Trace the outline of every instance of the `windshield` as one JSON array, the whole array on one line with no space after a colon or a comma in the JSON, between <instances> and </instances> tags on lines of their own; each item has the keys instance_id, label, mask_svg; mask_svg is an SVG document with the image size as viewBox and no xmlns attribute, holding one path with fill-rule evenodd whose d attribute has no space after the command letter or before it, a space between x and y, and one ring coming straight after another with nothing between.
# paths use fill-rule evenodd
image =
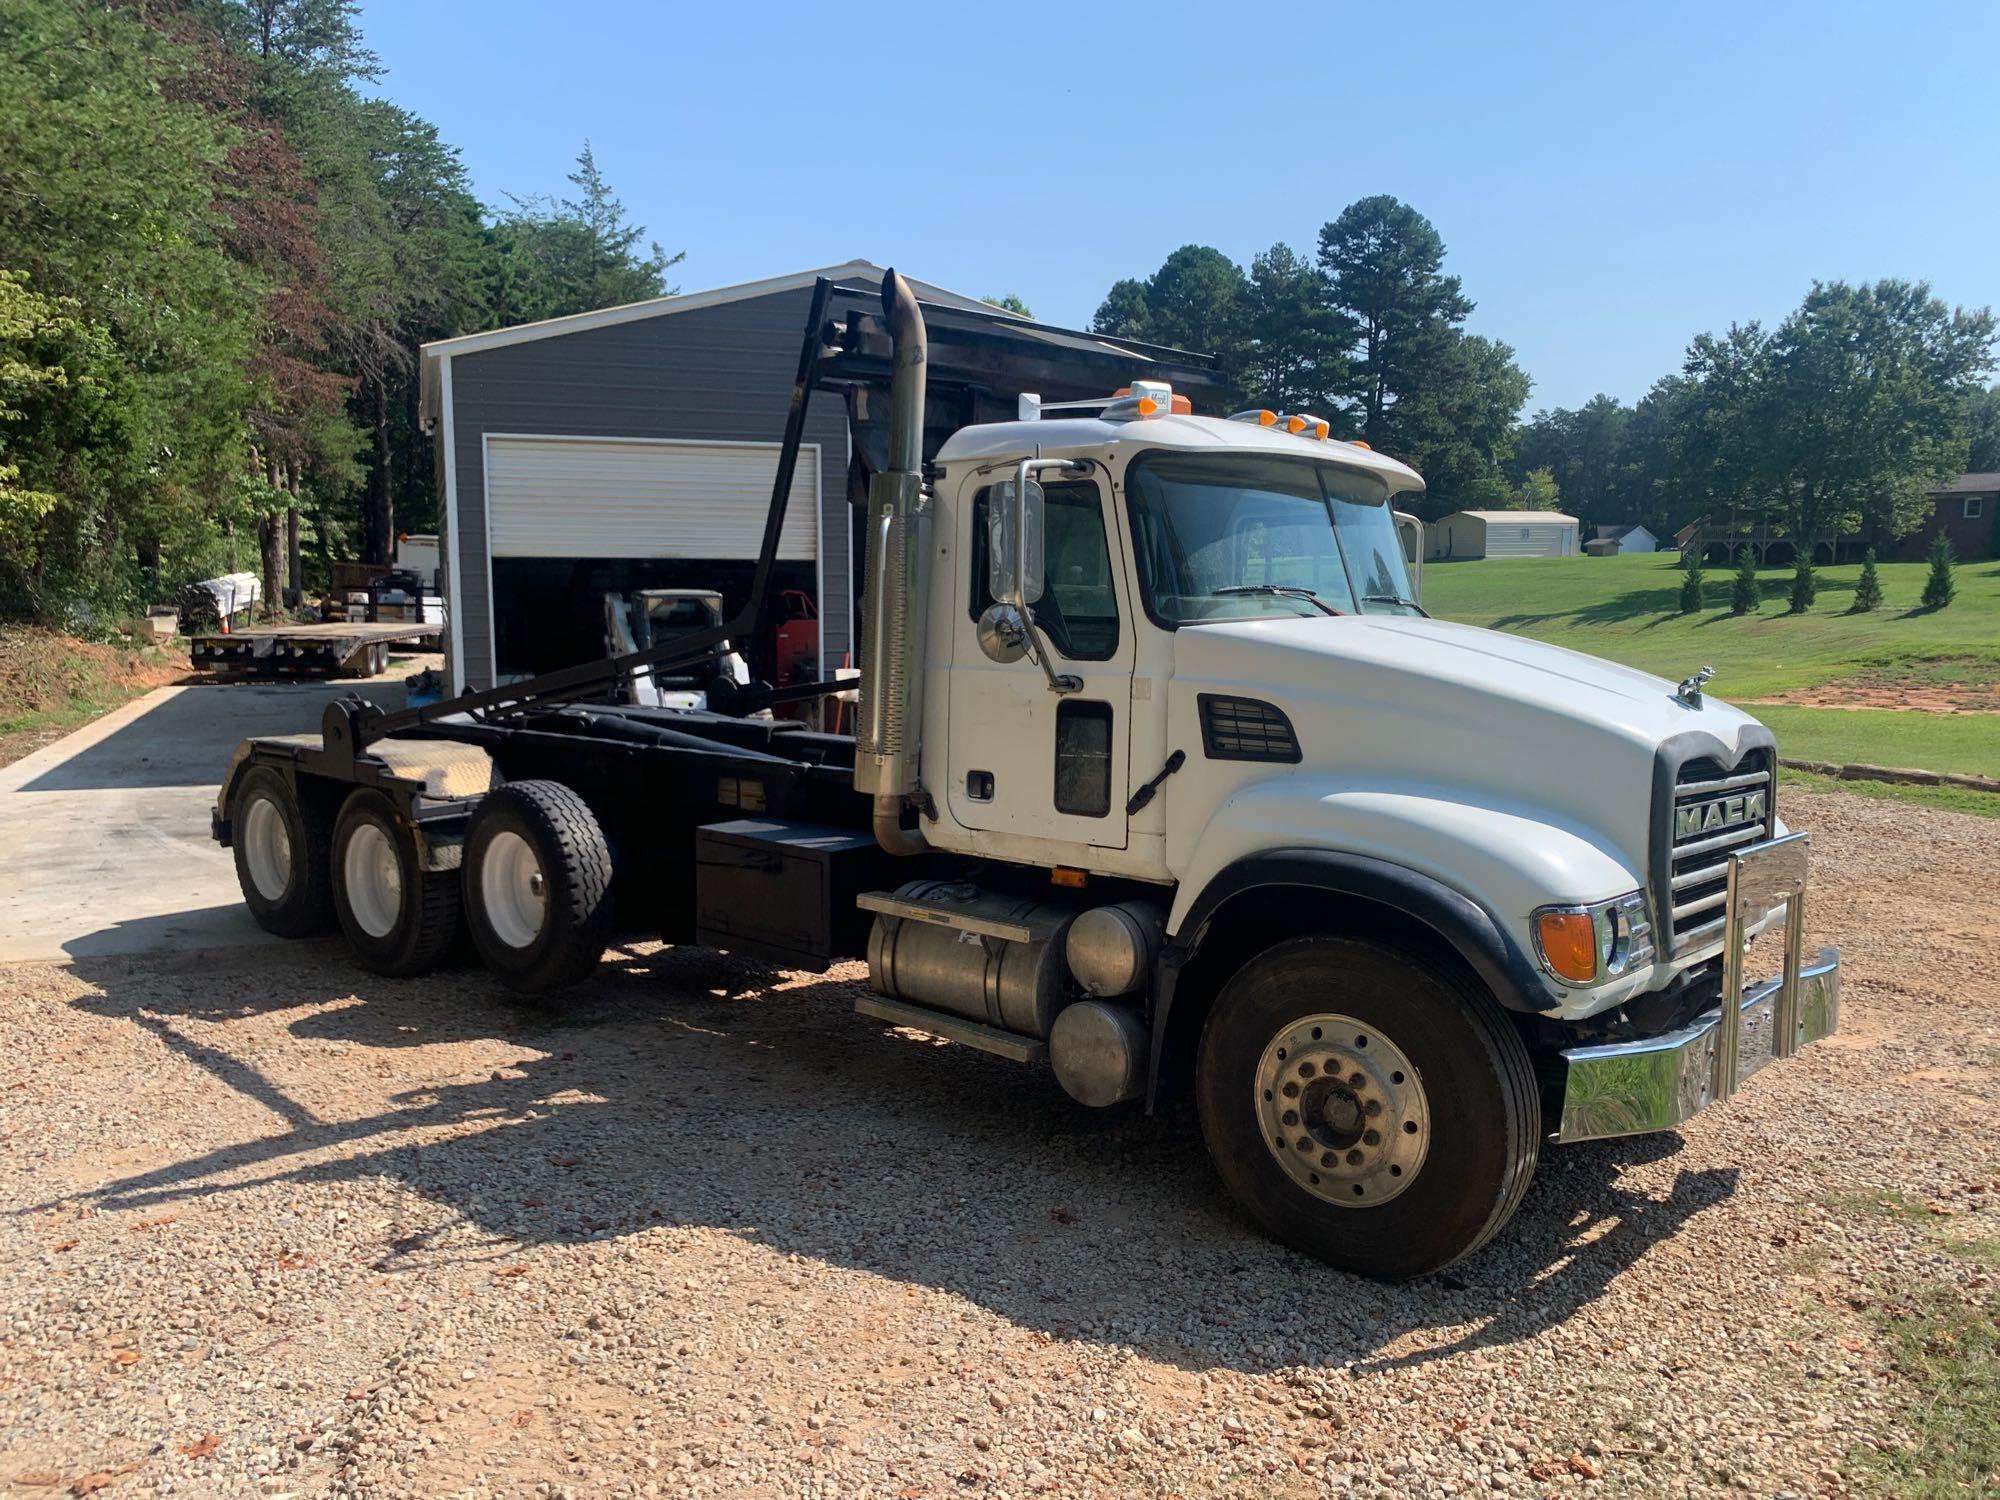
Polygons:
<instances>
[{"instance_id":1,"label":"windshield","mask_svg":"<svg viewBox=\"0 0 2000 1500\"><path fill-rule=\"evenodd\" d=\"M1392 512L1377 483L1328 464L1251 454L1207 455L1155 452L1134 461L1127 480L1142 585L1149 613L1162 625L1325 612L1410 614L1417 610Z\"/></svg>"}]
</instances>

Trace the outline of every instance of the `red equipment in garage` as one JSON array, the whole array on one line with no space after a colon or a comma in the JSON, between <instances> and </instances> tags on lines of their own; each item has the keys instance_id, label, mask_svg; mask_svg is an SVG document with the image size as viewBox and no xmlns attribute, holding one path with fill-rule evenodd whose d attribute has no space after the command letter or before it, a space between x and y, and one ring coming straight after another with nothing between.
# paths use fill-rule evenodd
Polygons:
<instances>
[{"instance_id":1,"label":"red equipment in garage","mask_svg":"<svg viewBox=\"0 0 2000 1500\"><path fill-rule=\"evenodd\" d=\"M800 590L783 590L779 599L780 622L774 637L774 684L779 687L815 681L818 677L819 624L816 605L810 595Z\"/></svg>"}]
</instances>

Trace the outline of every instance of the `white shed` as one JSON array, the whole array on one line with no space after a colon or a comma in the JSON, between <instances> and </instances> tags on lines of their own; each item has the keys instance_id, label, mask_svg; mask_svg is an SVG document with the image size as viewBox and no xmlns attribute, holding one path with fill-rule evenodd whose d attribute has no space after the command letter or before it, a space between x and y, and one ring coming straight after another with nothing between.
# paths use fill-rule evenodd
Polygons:
<instances>
[{"instance_id":1,"label":"white shed","mask_svg":"<svg viewBox=\"0 0 2000 1500\"><path fill-rule=\"evenodd\" d=\"M1575 556L1580 554L1580 526L1576 517L1556 512L1519 510L1468 510L1451 513L1427 527L1427 561L1539 556Z\"/></svg>"},{"instance_id":2,"label":"white shed","mask_svg":"<svg viewBox=\"0 0 2000 1500\"><path fill-rule=\"evenodd\" d=\"M1596 529L1598 541L1615 541L1615 553L1650 553L1658 550L1659 540L1646 526L1629 523L1600 524Z\"/></svg>"}]
</instances>

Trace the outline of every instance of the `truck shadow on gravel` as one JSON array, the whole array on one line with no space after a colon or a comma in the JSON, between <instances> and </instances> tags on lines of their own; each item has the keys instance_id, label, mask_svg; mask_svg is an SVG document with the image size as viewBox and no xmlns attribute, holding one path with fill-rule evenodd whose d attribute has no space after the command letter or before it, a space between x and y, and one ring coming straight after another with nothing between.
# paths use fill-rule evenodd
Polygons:
<instances>
[{"instance_id":1,"label":"truck shadow on gravel","mask_svg":"<svg viewBox=\"0 0 2000 1500\"><path fill-rule=\"evenodd\" d=\"M398 982L359 971L331 942L192 960L80 960L74 972L97 991L72 1003L138 1027L221 1084L273 1112L270 1131L106 1184L83 1200L105 1210L149 1210L193 1199L251 1214L271 1186L394 1179L439 1207L434 1222L381 1244L378 1269L390 1273L532 1259L536 1247L621 1241L665 1228L716 1229L787 1253L962 1296L1026 1329L1130 1349L1185 1368L1265 1371L1305 1364L1384 1370L1517 1343L1597 1302L1642 1254L1736 1191L1734 1169L1628 1172L1665 1159L1681 1144L1671 1135L1548 1150L1520 1213L1491 1246L1447 1273L1392 1287L1347 1276L1265 1240L1241 1221L1215 1181L1190 1112L1088 1111L1070 1102L1049 1076L856 1017L853 978L787 975L695 948L612 959L555 1014L512 1002L475 969ZM481 1042L502 1064L431 1079L417 1047ZM258 1031L257 1046L231 1046L230 1026ZM271 1041L271 1022L282 1018L291 1043Z\"/></svg>"}]
</instances>

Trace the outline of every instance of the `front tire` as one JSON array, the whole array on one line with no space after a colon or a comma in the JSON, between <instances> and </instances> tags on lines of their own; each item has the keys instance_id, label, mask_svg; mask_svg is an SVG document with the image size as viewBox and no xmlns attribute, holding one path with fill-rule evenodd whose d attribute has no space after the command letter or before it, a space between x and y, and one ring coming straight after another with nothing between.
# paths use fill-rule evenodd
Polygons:
<instances>
[{"instance_id":1,"label":"front tire","mask_svg":"<svg viewBox=\"0 0 2000 1500\"><path fill-rule=\"evenodd\" d=\"M1204 1025L1195 1088L1204 1135L1219 1174L1244 1211L1273 1237L1342 1269L1384 1279L1402 1279L1441 1269L1478 1249L1513 1216L1532 1174L1540 1143L1540 1105L1530 1058L1507 1015L1489 995L1411 957L1361 941L1312 936L1280 944L1253 959L1224 987Z\"/></svg>"},{"instance_id":2,"label":"front tire","mask_svg":"<svg viewBox=\"0 0 2000 1500\"><path fill-rule=\"evenodd\" d=\"M587 804L567 786L551 780L526 780L503 785L480 802L468 831L463 864L464 891L472 940L485 964L509 986L527 994L543 994L579 981L595 969L610 937L612 860L602 829Z\"/></svg>"},{"instance_id":3,"label":"front tire","mask_svg":"<svg viewBox=\"0 0 2000 1500\"><path fill-rule=\"evenodd\" d=\"M456 939L460 916L459 886L456 871L433 872L425 870L412 833L399 821L394 804L383 793L362 787L349 795L335 824L330 859L335 911L350 947L367 967L389 977L412 977L436 969Z\"/></svg>"}]
</instances>

